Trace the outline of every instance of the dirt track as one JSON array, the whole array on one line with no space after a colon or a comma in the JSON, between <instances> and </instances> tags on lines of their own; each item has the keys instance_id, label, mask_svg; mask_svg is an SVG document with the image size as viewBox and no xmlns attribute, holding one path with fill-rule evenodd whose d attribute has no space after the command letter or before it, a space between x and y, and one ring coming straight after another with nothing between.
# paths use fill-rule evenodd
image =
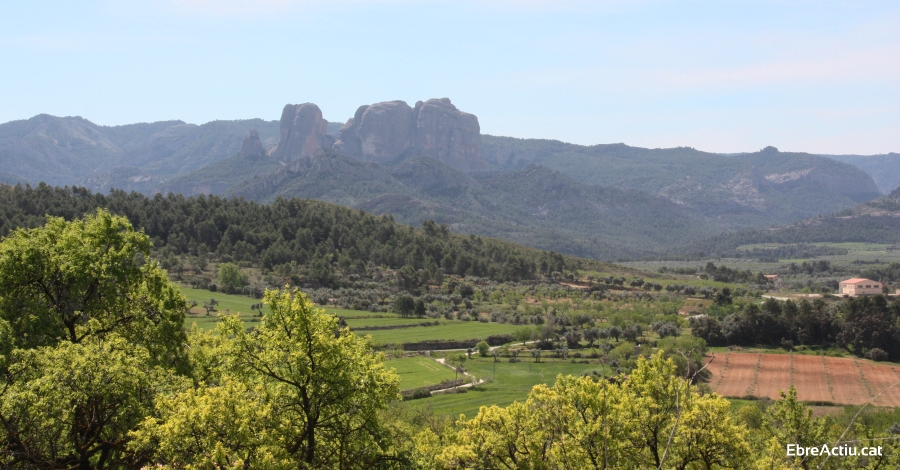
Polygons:
<instances>
[{"instance_id":1,"label":"dirt track","mask_svg":"<svg viewBox=\"0 0 900 470\"><path fill-rule=\"evenodd\" d=\"M792 382L801 401L818 402L830 402L836 404L862 404L874 400L873 404L880 406L900 406L900 366L890 363L875 363L864 360L793 354L763 354L730 352L726 353L712 353L707 356L708 366L711 376L709 383L711 388L722 396L740 398L750 395L757 397L779 398L779 390L787 390Z\"/></svg>"}]
</instances>

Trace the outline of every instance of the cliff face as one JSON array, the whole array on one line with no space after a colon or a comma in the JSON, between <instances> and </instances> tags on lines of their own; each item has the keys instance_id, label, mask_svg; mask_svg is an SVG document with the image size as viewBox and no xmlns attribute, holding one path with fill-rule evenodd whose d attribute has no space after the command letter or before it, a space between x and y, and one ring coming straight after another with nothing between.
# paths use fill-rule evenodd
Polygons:
<instances>
[{"instance_id":1,"label":"cliff face","mask_svg":"<svg viewBox=\"0 0 900 470\"><path fill-rule=\"evenodd\" d=\"M481 157L480 127L476 116L459 111L447 98L416 102L414 113L416 120L416 125L414 149L416 153L433 157L455 168L465 170L478 170L487 168Z\"/></svg>"},{"instance_id":2,"label":"cliff face","mask_svg":"<svg viewBox=\"0 0 900 470\"><path fill-rule=\"evenodd\" d=\"M321 147L329 147L332 142L327 134L328 122L322 118L322 113L317 105L310 103L295 105L288 104L284 107L280 123L280 136L278 144L271 151L271 155L277 159L284 161L310 157L315 154L316 150Z\"/></svg>"},{"instance_id":3,"label":"cliff face","mask_svg":"<svg viewBox=\"0 0 900 470\"><path fill-rule=\"evenodd\" d=\"M414 156L430 156L460 170L478 170L487 168L481 156L480 127L476 116L460 111L446 98L417 102L414 108L402 101L383 102L361 107L340 131L333 148L339 153L368 161L389 164Z\"/></svg>"}]
</instances>

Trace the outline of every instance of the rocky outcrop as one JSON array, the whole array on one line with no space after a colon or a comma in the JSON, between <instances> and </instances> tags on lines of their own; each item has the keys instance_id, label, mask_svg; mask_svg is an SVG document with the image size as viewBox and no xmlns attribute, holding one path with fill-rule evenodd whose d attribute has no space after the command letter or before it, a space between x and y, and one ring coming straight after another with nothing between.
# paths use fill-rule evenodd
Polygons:
<instances>
[{"instance_id":1,"label":"rocky outcrop","mask_svg":"<svg viewBox=\"0 0 900 470\"><path fill-rule=\"evenodd\" d=\"M323 119L321 111L317 105L310 103L295 105L288 104L284 107L280 123L280 138L278 144L271 150L271 155L280 160L286 161L313 156L319 147L329 147L333 143L327 134L328 122Z\"/></svg>"},{"instance_id":2,"label":"rocky outcrop","mask_svg":"<svg viewBox=\"0 0 900 470\"><path fill-rule=\"evenodd\" d=\"M487 168L481 156L480 127L476 116L460 111L446 98L417 102L414 108L402 101L383 102L360 107L352 118L341 129L333 147L335 151L364 160L387 164L397 162L413 156L429 156L460 170L477 170Z\"/></svg>"},{"instance_id":3,"label":"rocky outcrop","mask_svg":"<svg viewBox=\"0 0 900 470\"><path fill-rule=\"evenodd\" d=\"M255 129L250 131L250 132L243 140L239 156L246 159L253 159L265 156L265 151L258 133Z\"/></svg>"},{"instance_id":4,"label":"rocky outcrop","mask_svg":"<svg viewBox=\"0 0 900 470\"><path fill-rule=\"evenodd\" d=\"M416 119L416 127L414 147L416 153L433 157L455 168L465 170L475 170L487 168L481 157L480 127L476 116L458 111L447 98L429 100L425 102L417 102L414 111Z\"/></svg>"}]
</instances>

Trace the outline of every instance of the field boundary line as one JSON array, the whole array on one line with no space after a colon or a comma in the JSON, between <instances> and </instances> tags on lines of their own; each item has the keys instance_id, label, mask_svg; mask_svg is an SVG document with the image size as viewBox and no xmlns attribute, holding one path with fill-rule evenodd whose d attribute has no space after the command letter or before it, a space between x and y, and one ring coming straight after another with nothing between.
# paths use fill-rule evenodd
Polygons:
<instances>
[{"instance_id":1,"label":"field boundary line","mask_svg":"<svg viewBox=\"0 0 900 470\"><path fill-rule=\"evenodd\" d=\"M790 361L789 380L789 386L794 384L794 356L793 352L791 353L790 354Z\"/></svg>"},{"instance_id":2,"label":"field boundary line","mask_svg":"<svg viewBox=\"0 0 900 470\"><path fill-rule=\"evenodd\" d=\"M723 366L719 373L718 379L713 387L712 386L713 390L717 389L721 383L727 370L728 365L729 361L729 353L725 353L724 356L725 357ZM713 354L713 359L710 360L711 363L717 356L714 352Z\"/></svg>"},{"instance_id":3,"label":"field boundary line","mask_svg":"<svg viewBox=\"0 0 900 470\"><path fill-rule=\"evenodd\" d=\"M872 390L872 389L866 378L865 374L860 365L858 360L854 357L853 362L857 369L859 375L862 380L862 382L867 390L871 401L874 402L876 397Z\"/></svg>"},{"instance_id":4,"label":"field boundary line","mask_svg":"<svg viewBox=\"0 0 900 470\"><path fill-rule=\"evenodd\" d=\"M821 356L823 363L823 367L825 372L826 384L827 384L832 403L835 403L835 399L834 394L832 382L830 377L830 373L828 367L828 363L825 354Z\"/></svg>"},{"instance_id":5,"label":"field boundary line","mask_svg":"<svg viewBox=\"0 0 900 470\"><path fill-rule=\"evenodd\" d=\"M745 395L756 396L754 392L758 390L758 384L759 370L761 362L761 356L758 352L756 365L753 372L753 379L751 383L745 392Z\"/></svg>"}]
</instances>

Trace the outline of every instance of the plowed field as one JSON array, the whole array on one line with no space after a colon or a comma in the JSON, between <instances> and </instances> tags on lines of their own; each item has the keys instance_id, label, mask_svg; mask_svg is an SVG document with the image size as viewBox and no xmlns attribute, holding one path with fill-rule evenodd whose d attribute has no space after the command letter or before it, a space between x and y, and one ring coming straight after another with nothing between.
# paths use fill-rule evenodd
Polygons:
<instances>
[{"instance_id":1,"label":"plowed field","mask_svg":"<svg viewBox=\"0 0 900 470\"><path fill-rule=\"evenodd\" d=\"M723 396L739 398L749 395L778 399L780 390L786 391L793 382L801 401L826 402L837 404L861 404L874 400L874 405L887 406L900 406L900 367L892 364L884 364L854 359L803 355L742 353L731 352L727 353L712 353L706 357L711 375L709 384L713 390Z\"/></svg>"}]
</instances>

